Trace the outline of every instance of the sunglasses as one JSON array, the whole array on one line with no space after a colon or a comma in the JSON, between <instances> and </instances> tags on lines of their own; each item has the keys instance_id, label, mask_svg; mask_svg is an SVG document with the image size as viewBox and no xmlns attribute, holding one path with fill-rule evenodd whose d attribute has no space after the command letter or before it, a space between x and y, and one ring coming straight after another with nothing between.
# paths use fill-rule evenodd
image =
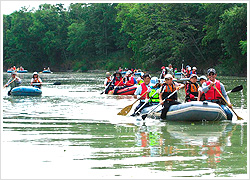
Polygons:
<instances>
[{"instance_id":1,"label":"sunglasses","mask_svg":"<svg viewBox=\"0 0 250 180\"><path fill-rule=\"evenodd\" d=\"M214 73L210 73L209 76L211 76L216 75Z\"/></svg>"}]
</instances>

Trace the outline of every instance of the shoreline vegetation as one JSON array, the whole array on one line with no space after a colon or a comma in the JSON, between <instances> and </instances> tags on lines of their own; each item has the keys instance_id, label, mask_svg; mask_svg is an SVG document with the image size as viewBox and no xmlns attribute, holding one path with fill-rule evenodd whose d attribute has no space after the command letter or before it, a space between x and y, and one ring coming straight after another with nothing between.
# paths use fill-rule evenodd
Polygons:
<instances>
[{"instance_id":1,"label":"shoreline vegetation","mask_svg":"<svg viewBox=\"0 0 250 180\"><path fill-rule=\"evenodd\" d=\"M137 68L153 73L160 71L161 66L166 66L170 63L180 71L182 65L196 66L199 74L204 74L208 68L214 67L219 75L242 76L247 76L247 3L71 3L68 9L62 4L41 4L37 10L24 7L8 15L3 15L3 69L7 70L10 66L22 66L30 72L35 71L39 72L45 67L49 67L54 72L86 72L90 70L96 70L111 71L120 67Z\"/></svg>"}]
</instances>

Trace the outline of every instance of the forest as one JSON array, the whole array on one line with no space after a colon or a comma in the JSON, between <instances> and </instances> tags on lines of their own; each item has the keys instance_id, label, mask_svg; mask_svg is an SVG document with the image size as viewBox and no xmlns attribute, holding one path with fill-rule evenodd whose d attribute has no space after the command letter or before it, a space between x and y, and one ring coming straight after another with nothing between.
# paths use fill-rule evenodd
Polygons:
<instances>
[{"instance_id":1,"label":"forest","mask_svg":"<svg viewBox=\"0 0 250 180\"><path fill-rule=\"evenodd\" d=\"M170 63L179 70L183 64L197 67L198 71L204 73L208 68L213 67L217 70L218 74L238 76L247 76L247 3L72 3L66 8L63 3L54 5L48 4L41 4L37 10L24 7L8 15L3 15L3 65L4 71L13 65L22 66L30 71L39 71L48 66L54 71L80 71L84 72L90 69L110 70L115 70L120 67L137 68L152 72L160 71L161 66L166 66Z\"/></svg>"}]
</instances>

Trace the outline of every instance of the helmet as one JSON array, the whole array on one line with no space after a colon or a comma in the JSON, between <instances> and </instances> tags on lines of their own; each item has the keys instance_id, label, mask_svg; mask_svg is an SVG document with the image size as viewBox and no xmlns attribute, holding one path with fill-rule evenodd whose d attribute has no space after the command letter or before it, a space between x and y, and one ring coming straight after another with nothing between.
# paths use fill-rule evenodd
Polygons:
<instances>
[{"instance_id":1,"label":"helmet","mask_svg":"<svg viewBox=\"0 0 250 180\"><path fill-rule=\"evenodd\" d=\"M208 76L212 71L215 75L216 73L215 69L211 68L210 69L209 68L207 72Z\"/></svg>"},{"instance_id":2,"label":"helmet","mask_svg":"<svg viewBox=\"0 0 250 180\"><path fill-rule=\"evenodd\" d=\"M164 78L167 79L172 79L174 77L170 74L166 74Z\"/></svg>"},{"instance_id":3,"label":"helmet","mask_svg":"<svg viewBox=\"0 0 250 180\"><path fill-rule=\"evenodd\" d=\"M191 69L198 70L196 69L198 68L194 67Z\"/></svg>"},{"instance_id":4,"label":"helmet","mask_svg":"<svg viewBox=\"0 0 250 180\"><path fill-rule=\"evenodd\" d=\"M126 73L126 75L132 74L132 71L130 70L129 69Z\"/></svg>"},{"instance_id":5,"label":"helmet","mask_svg":"<svg viewBox=\"0 0 250 180\"><path fill-rule=\"evenodd\" d=\"M33 75L38 75L38 73L37 72L33 72Z\"/></svg>"},{"instance_id":6,"label":"helmet","mask_svg":"<svg viewBox=\"0 0 250 180\"><path fill-rule=\"evenodd\" d=\"M206 76L202 75L201 77L200 75L200 81L202 79L207 80Z\"/></svg>"},{"instance_id":7,"label":"helmet","mask_svg":"<svg viewBox=\"0 0 250 180\"><path fill-rule=\"evenodd\" d=\"M195 74L191 74L190 79L194 77L198 78L196 77L199 77Z\"/></svg>"},{"instance_id":8,"label":"helmet","mask_svg":"<svg viewBox=\"0 0 250 180\"><path fill-rule=\"evenodd\" d=\"M150 82L149 86L155 86L158 82L158 78L156 77L152 77Z\"/></svg>"},{"instance_id":9,"label":"helmet","mask_svg":"<svg viewBox=\"0 0 250 180\"><path fill-rule=\"evenodd\" d=\"M163 67L162 65L161 69L165 69L164 65Z\"/></svg>"}]
</instances>

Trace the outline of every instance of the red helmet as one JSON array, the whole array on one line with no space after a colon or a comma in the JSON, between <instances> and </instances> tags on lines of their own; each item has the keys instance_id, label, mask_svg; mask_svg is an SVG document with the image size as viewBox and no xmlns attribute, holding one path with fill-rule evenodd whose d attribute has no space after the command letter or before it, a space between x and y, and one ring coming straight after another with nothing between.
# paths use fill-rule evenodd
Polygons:
<instances>
[{"instance_id":1,"label":"red helmet","mask_svg":"<svg viewBox=\"0 0 250 180\"><path fill-rule=\"evenodd\" d=\"M162 65L161 69L165 69L164 65L163 67Z\"/></svg>"}]
</instances>

